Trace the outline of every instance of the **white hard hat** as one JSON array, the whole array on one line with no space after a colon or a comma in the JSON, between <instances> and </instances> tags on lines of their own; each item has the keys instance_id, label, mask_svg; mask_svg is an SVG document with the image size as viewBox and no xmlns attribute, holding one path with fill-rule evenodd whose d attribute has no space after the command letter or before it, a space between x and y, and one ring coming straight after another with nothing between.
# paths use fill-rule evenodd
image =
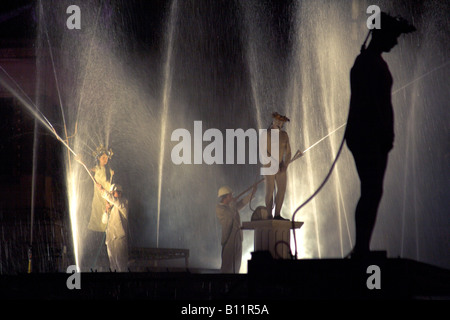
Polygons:
<instances>
[{"instance_id":1,"label":"white hard hat","mask_svg":"<svg viewBox=\"0 0 450 320\"><path fill-rule=\"evenodd\" d=\"M233 191L230 187L226 186L223 186L219 188L218 193L218 197L222 197L223 196L231 193L232 195Z\"/></svg>"}]
</instances>

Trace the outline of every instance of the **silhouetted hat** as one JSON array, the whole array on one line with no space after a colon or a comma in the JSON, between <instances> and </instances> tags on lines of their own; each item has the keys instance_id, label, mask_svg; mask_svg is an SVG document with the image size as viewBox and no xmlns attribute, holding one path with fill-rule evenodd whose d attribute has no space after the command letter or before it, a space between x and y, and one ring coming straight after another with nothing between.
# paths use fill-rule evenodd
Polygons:
<instances>
[{"instance_id":1,"label":"silhouetted hat","mask_svg":"<svg viewBox=\"0 0 450 320\"><path fill-rule=\"evenodd\" d=\"M381 32L391 32L398 35L405 33L405 34L410 33L416 31L416 28L406 20L399 16L394 17L384 12L380 12L380 19L381 29L373 29L374 33Z\"/></svg>"}]
</instances>

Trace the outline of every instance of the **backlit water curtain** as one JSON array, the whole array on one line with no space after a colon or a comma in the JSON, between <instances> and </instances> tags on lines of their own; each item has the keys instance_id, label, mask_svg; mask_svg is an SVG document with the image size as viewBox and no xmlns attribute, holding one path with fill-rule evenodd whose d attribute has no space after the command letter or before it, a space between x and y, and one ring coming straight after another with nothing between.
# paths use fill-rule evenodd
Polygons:
<instances>
[{"instance_id":1,"label":"backlit water curtain","mask_svg":"<svg viewBox=\"0 0 450 320\"><path fill-rule=\"evenodd\" d=\"M52 67L66 129L58 132L76 153L82 155L93 166L92 152L100 144L113 148L112 167L130 202L130 242L135 246L191 249L190 265L194 267L218 268L220 264L220 228L214 212L217 188L226 183L239 193L260 178L258 165L174 165L169 157L174 144L169 137L177 127L193 131L194 121L202 121L204 129L250 128L265 129L269 126L273 110L287 115L291 120L286 127L293 151L304 150L346 122L350 97L349 72L367 33L367 2L293 1L278 2L244 1L227 2L181 1L174 0L154 7L138 1L101 1L81 3L81 30L66 29L67 7L72 4L66 1L39 1L35 8L40 17L37 38L38 63ZM447 254L448 202L445 193L449 186L448 101L449 43L442 40L448 30L444 5L437 0L414 6L381 1L378 5L384 11L414 19L418 32L400 38L398 46L384 56L394 77L393 98L396 126L396 142L390 157L385 180L385 189L372 242L373 249L386 249L389 256L400 256L446 266L438 257ZM359 195L359 182L351 155L345 146L330 179L322 191L296 215L296 220L305 222L296 237L300 258L344 257L351 249L354 239L354 211ZM344 128L335 132L288 168L288 186L282 213L287 218L321 183L335 157L344 132ZM92 199L93 184L85 169L73 160L73 153L65 154L68 195L76 264L83 265L83 239ZM262 184L249 207L243 211L241 221L250 221L251 209L265 204ZM249 259L254 235L245 233L243 259ZM247 270L244 262L241 271Z\"/></svg>"}]
</instances>

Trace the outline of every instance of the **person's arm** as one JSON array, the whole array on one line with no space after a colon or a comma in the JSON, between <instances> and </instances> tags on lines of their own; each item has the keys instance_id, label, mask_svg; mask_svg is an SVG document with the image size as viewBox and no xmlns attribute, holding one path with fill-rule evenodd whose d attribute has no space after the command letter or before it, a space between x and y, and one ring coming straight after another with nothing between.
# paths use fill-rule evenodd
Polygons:
<instances>
[{"instance_id":1,"label":"person's arm","mask_svg":"<svg viewBox=\"0 0 450 320\"><path fill-rule=\"evenodd\" d=\"M254 185L254 186L251 191L243 198L236 203L236 207L238 211L239 211L248 204L255 193L257 189L257 185Z\"/></svg>"},{"instance_id":2,"label":"person's arm","mask_svg":"<svg viewBox=\"0 0 450 320\"><path fill-rule=\"evenodd\" d=\"M111 204L118 208L122 216L127 219L127 203L125 199L121 198L116 198L102 187L101 184L97 183L97 186L101 192L101 196Z\"/></svg>"}]
</instances>

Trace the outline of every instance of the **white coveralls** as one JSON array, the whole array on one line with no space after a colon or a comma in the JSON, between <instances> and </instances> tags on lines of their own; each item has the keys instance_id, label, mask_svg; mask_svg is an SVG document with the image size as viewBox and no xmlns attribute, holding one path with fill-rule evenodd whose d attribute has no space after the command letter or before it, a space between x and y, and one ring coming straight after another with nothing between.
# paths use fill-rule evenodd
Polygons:
<instances>
[{"instance_id":1,"label":"white coveralls","mask_svg":"<svg viewBox=\"0 0 450 320\"><path fill-rule=\"evenodd\" d=\"M111 271L127 272L128 266L128 243L127 239L128 227L128 200L121 198L116 198L105 190L102 193L102 197L108 201L113 206L109 215L105 212L102 219L106 224L106 236L105 241L107 248Z\"/></svg>"},{"instance_id":2,"label":"white coveralls","mask_svg":"<svg viewBox=\"0 0 450 320\"><path fill-rule=\"evenodd\" d=\"M222 247L222 251L221 258L222 256L221 273L239 273L242 256L242 245L243 237L241 229L241 222L239 212L251 199L251 194L250 194L238 202L231 202L228 206L222 203L216 204L216 214L222 227L221 243Z\"/></svg>"},{"instance_id":3,"label":"white coveralls","mask_svg":"<svg viewBox=\"0 0 450 320\"><path fill-rule=\"evenodd\" d=\"M282 207L284 200L286 188L287 180L287 167L291 159L291 151L288 134L285 131L281 130L279 132L279 150L278 159L280 164L280 168L275 175L265 175L265 181L266 191L265 202L267 210L270 215L272 214L273 204L273 195L276 182L277 190L275 200L275 217L280 216ZM270 144L271 142L270 131L269 129L267 138L268 144L268 151L270 155L272 151Z\"/></svg>"}]
</instances>

